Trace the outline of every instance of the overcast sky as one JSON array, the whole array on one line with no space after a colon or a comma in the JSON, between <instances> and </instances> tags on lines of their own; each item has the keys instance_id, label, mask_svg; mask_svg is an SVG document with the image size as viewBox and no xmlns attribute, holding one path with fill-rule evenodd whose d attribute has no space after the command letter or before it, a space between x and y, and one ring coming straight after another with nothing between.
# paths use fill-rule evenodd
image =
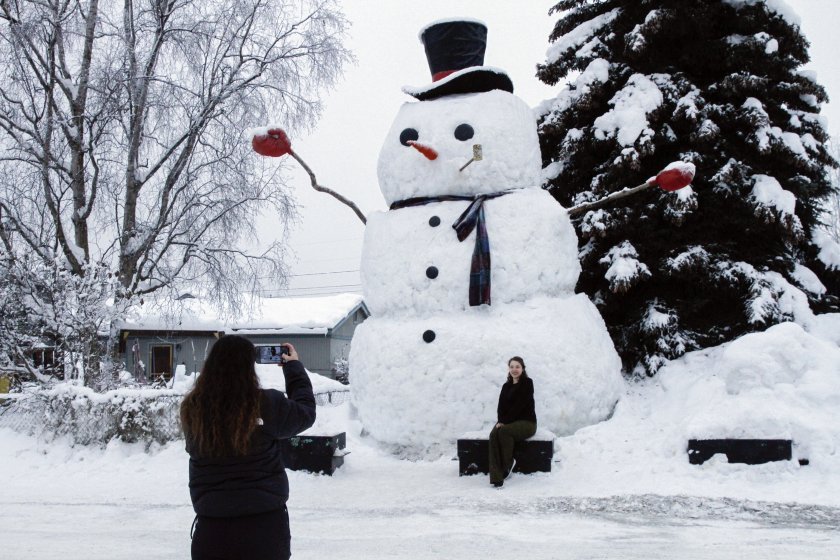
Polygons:
<instances>
[{"instance_id":1,"label":"overcast sky","mask_svg":"<svg viewBox=\"0 0 840 560\"><path fill-rule=\"evenodd\" d=\"M341 192L359 205L366 214L386 208L376 180L377 157L384 138L401 104L413 99L401 92L403 85L423 85L431 82L423 48L417 37L418 30L433 20L460 16L478 18L488 25L488 44L484 64L505 69L514 83L515 93L531 106L555 96L562 84L551 88L535 79L535 65L543 61L556 16L546 15L554 1L425 0L420 2L386 0L344 1L344 12L352 24L348 46L357 57L357 64L348 68L337 87L324 95L325 111L316 128L308 134L293 134L293 146L314 170L320 183ZM294 255L290 257L290 286L285 295L295 296L360 290L358 273L364 227L357 217L346 207L326 195L314 192L304 171L293 167L288 176L301 206L301 221L293 227L288 243ZM836 25L840 18L840 0L786 0L800 14L802 30L811 43L811 63L805 67L816 71L818 80L834 101L823 108L833 135L840 135L840 62ZM267 219L261 227L265 236L277 235Z\"/></svg>"}]
</instances>

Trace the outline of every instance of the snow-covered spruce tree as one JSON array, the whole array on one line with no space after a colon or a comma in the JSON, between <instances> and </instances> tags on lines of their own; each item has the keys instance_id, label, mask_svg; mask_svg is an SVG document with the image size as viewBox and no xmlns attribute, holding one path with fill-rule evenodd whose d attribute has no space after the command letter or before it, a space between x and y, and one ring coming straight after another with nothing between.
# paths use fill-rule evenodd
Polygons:
<instances>
[{"instance_id":1,"label":"snow-covered spruce tree","mask_svg":"<svg viewBox=\"0 0 840 560\"><path fill-rule=\"evenodd\" d=\"M840 167L835 167L830 170L829 175L832 188L826 207L826 229L834 241L840 243ZM840 138L835 137L830 140L829 152L836 161L840 161Z\"/></svg>"},{"instance_id":2,"label":"snow-covered spruce tree","mask_svg":"<svg viewBox=\"0 0 840 560\"><path fill-rule=\"evenodd\" d=\"M791 10L780 0L563 0L551 10L561 16L552 34L545 64L538 66L538 78L551 85L579 70L575 80L539 108L539 128L548 189L567 208L643 182L673 160L694 162L698 171L693 186L671 194L653 189L607 208L591 211L576 220L583 270L578 287L598 304L628 373L653 375L664 361L793 318L808 302L815 311L838 311L838 246L819 228L824 203L831 189L827 171L835 163L826 150L827 125L818 112L827 95L812 75L799 69L808 59L808 45Z\"/></svg>"}]
</instances>

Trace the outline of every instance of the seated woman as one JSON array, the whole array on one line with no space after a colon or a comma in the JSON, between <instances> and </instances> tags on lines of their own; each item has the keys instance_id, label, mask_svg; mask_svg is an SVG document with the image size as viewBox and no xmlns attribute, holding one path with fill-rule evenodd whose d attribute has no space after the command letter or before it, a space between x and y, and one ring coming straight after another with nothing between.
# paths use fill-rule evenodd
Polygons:
<instances>
[{"instance_id":1,"label":"seated woman","mask_svg":"<svg viewBox=\"0 0 840 560\"><path fill-rule=\"evenodd\" d=\"M537 429L535 410L533 381L528 377L523 358L514 355L508 362L509 369L506 383L502 386L497 407L497 422L489 435L489 460L490 482L496 487L501 487L514 468L513 450L515 442L526 439L534 435Z\"/></svg>"}]
</instances>

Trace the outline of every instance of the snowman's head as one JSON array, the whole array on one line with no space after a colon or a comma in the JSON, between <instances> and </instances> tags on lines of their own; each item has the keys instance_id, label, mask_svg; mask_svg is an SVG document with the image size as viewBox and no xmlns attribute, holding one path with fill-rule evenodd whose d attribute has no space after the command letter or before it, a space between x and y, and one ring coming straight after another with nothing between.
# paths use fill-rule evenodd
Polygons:
<instances>
[{"instance_id":1,"label":"snowman's head","mask_svg":"<svg viewBox=\"0 0 840 560\"><path fill-rule=\"evenodd\" d=\"M506 91L494 90L489 92L446 96L431 100L407 103L402 106L387 136L379 156L378 173L380 188L388 204L409 198L448 195L474 195L535 186L540 184L541 159L534 113L521 99ZM472 157L474 144L481 144L482 158L461 169Z\"/></svg>"}]
</instances>

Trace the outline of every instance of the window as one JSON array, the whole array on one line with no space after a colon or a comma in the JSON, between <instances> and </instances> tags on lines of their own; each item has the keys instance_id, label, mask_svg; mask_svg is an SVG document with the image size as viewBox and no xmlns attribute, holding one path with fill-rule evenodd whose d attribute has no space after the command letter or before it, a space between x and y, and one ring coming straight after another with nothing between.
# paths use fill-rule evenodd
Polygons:
<instances>
[{"instance_id":1,"label":"window","mask_svg":"<svg viewBox=\"0 0 840 560\"><path fill-rule=\"evenodd\" d=\"M33 349L32 353L33 363L35 367L43 369L51 368L55 362L55 355L54 348L42 347Z\"/></svg>"}]
</instances>

